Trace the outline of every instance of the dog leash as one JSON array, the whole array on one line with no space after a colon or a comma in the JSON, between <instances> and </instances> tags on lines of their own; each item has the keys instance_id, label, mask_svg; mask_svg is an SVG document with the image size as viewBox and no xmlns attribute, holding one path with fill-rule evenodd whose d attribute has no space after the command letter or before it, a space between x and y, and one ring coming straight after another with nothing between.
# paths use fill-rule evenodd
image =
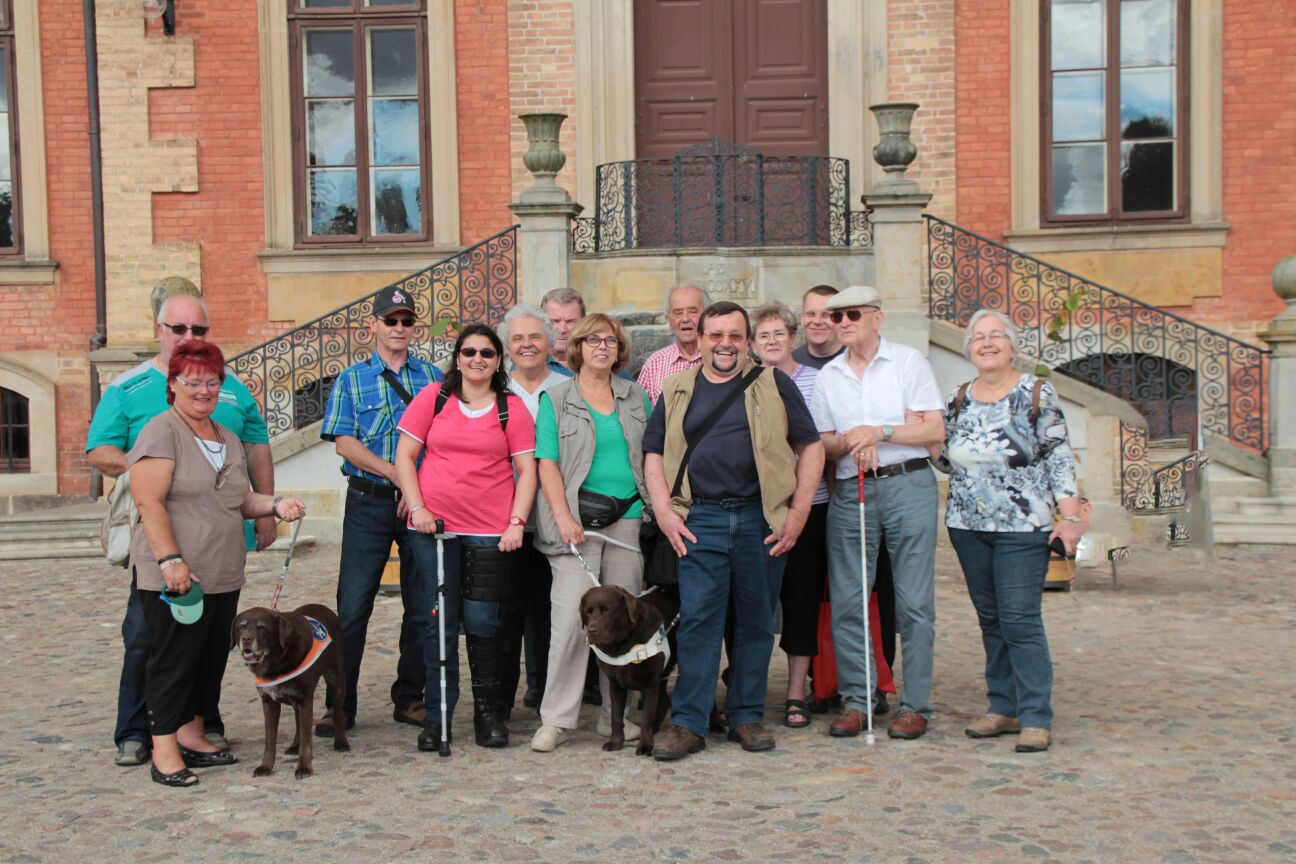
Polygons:
<instances>
[{"instance_id":1,"label":"dog leash","mask_svg":"<svg viewBox=\"0 0 1296 864\"><path fill-rule=\"evenodd\" d=\"M569 543L568 548L577 559L595 587L602 587L602 584L579 552L575 543ZM591 536L629 550L639 552L639 550L595 532L586 532L587 537ZM642 597L655 591L659 587L655 585L635 596Z\"/></svg>"},{"instance_id":2,"label":"dog leash","mask_svg":"<svg viewBox=\"0 0 1296 864\"><path fill-rule=\"evenodd\" d=\"M270 608L277 611L277 604L285 584L286 576L295 550L298 534L301 529L304 519L300 518L296 520L296 524L291 535L290 543L285 561L282 568L273 594Z\"/></svg>"}]
</instances>

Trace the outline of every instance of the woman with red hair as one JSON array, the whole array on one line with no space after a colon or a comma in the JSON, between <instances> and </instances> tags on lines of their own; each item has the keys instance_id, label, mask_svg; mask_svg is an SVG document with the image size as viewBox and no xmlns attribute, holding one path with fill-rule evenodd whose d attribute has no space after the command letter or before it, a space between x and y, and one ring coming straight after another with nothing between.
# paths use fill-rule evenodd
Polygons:
<instances>
[{"instance_id":1,"label":"woman with red hair","mask_svg":"<svg viewBox=\"0 0 1296 864\"><path fill-rule=\"evenodd\" d=\"M289 522L301 518L306 509L301 499L252 493L242 445L234 434L211 419L226 372L222 352L212 342L190 341L178 344L170 360L167 378L169 409L143 427L128 457L133 499L140 514L140 528L133 535L130 559L148 625L149 647L145 695L152 735L152 780L167 786L193 786L199 781L190 768L228 765L238 761L229 750L217 751L204 737L204 716L216 707L228 652L230 627L236 613L246 559L242 519L272 515Z\"/></svg>"}]
</instances>

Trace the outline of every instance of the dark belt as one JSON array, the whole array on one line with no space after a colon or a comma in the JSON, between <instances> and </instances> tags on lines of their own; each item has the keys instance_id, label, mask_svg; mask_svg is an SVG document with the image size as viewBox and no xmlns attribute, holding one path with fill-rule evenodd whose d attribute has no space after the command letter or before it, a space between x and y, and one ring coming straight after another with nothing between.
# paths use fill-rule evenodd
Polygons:
<instances>
[{"instance_id":1,"label":"dark belt","mask_svg":"<svg viewBox=\"0 0 1296 864\"><path fill-rule=\"evenodd\" d=\"M929 466L930 460L926 457L921 457L890 465L884 466L865 472L865 477L871 479L883 478L911 473Z\"/></svg>"},{"instance_id":2,"label":"dark belt","mask_svg":"<svg viewBox=\"0 0 1296 864\"><path fill-rule=\"evenodd\" d=\"M391 485L380 484L358 477L348 475L347 481L349 486L365 494L386 498L392 500L400 500L401 494L399 488Z\"/></svg>"}]
</instances>

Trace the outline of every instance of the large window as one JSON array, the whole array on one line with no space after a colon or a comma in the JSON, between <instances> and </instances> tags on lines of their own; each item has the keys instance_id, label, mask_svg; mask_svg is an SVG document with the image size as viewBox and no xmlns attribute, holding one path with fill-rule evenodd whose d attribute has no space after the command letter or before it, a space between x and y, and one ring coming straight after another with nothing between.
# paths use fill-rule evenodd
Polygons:
<instances>
[{"instance_id":1,"label":"large window","mask_svg":"<svg viewBox=\"0 0 1296 864\"><path fill-rule=\"evenodd\" d=\"M29 473L31 469L29 405L27 398L14 391L0 386L0 474Z\"/></svg>"},{"instance_id":2,"label":"large window","mask_svg":"<svg viewBox=\"0 0 1296 864\"><path fill-rule=\"evenodd\" d=\"M299 245L393 244L426 241L430 231L426 65L423 3L382 0L297 0L291 15L296 229Z\"/></svg>"},{"instance_id":3,"label":"large window","mask_svg":"<svg viewBox=\"0 0 1296 864\"><path fill-rule=\"evenodd\" d=\"M16 102L14 87L14 33L11 4L6 0L0 0L0 255L21 253L18 214L19 189L18 184Z\"/></svg>"},{"instance_id":4,"label":"large window","mask_svg":"<svg viewBox=\"0 0 1296 864\"><path fill-rule=\"evenodd\" d=\"M1042 216L1045 224L1184 220L1188 217L1187 151L1188 108L1187 0L1043 0L1042 16Z\"/></svg>"}]
</instances>

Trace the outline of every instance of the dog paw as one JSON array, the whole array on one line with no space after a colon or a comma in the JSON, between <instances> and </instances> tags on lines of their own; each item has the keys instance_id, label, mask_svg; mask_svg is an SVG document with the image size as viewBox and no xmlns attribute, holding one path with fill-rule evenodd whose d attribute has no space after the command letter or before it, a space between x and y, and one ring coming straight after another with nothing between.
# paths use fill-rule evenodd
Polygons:
<instances>
[{"instance_id":1,"label":"dog paw","mask_svg":"<svg viewBox=\"0 0 1296 864\"><path fill-rule=\"evenodd\" d=\"M624 740L617 740L613 739L606 742L602 745L602 750L606 752L614 752L622 750L624 745Z\"/></svg>"},{"instance_id":2,"label":"dog paw","mask_svg":"<svg viewBox=\"0 0 1296 864\"><path fill-rule=\"evenodd\" d=\"M313 776L313 769L309 767L303 767L299 766L295 773L295 778L299 780L312 776Z\"/></svg>"},{"instance_id":3,"label":"dog paw","mask_svg":"<svg viewBox=\"0 0 1296 864\"><path fill-rule=\"evenodd\" d=\"M651 756L653 749L653 742L649 740L645 742L641 739L640 743L636 748L635 753L639 756Z\"/></svg>"},{"instance_id":4,"label":"dog paw","mask_svg":"<svg viewBox=\"0 0 1296 864\"><path fill-rule=\"evenodd\" d=\"M298 755L299 751L299 746L295 743L288 747L285 751L285 755L292 756Z\"/></svg>"},{"instance_id":5,"label":"dog paw","mask_svg":"<svg viewBox=\"0 0 1296 864\"><path fill-rule=\"evenodd\" d=\"M333 748L335 752L350 752L351 748L348 742L343 740L335 740Z\"/></svg>"},{"instance_id":6,"label":"dog paw","mask_svg":"<svg viewBox=\"0 0 1296 864\"><path fill-rule=\"evenodd\" d=\"M259 765L254 769L253 776L256 777L270 776L273 772L273 766Z\"/></svg>"}]
</instances>

